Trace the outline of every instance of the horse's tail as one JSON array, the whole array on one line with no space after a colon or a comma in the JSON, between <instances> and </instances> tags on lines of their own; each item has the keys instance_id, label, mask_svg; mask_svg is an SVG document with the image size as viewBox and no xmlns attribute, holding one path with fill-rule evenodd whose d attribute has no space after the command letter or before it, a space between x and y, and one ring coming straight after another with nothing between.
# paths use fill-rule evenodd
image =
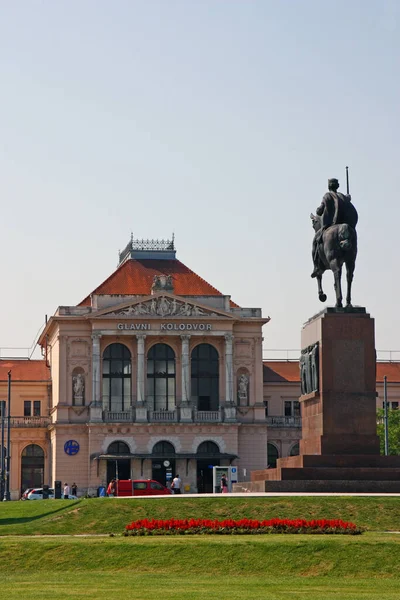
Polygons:
<instances>
[{"instance_id":1,"label":"horse's tail","mask_svg":"<svg viewBox=\"0 0 400 600\"><path fill-rule=\"evenodd\" d=\"M347 224L341 224L339 227L338 236L339 244L341 249L345 251L350 250L353 244L353 229Z\"/></svg>"}]
</instances>

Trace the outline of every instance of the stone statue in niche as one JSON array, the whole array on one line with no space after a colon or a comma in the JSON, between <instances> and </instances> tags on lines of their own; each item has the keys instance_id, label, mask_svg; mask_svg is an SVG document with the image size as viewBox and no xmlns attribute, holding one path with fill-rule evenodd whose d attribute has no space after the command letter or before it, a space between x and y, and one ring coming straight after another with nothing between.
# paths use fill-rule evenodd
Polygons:
<instances>
[{"instance_id":1,"label":"stone statue in niche","mask_svg":"<svg viewBox=\"0 0 400 600\"><path fill-rule=\"evenodd\" d=\"M85 385L84 375L80 373L76 374L78 375L73 376L73 396L74 404L83 404L84 391Z\"/></svg>"},{"instance_id":2,"label":"stone statue in niche","mask_svg":"<svg viewBox=\"0 0 400 600\"><path fill-rule=\"evenodd\" d=\"M248 395L249 377L245 374L241 374L238 379L238 395L239 405L247 405L248 401Z\"/></svg>"},{"instance_id":3,"label":"stone statue in niche","mask_svg":"<svg viewBox=\"0 0 400 600\"><path fill-rule=\"evenodd\" d=\"M303 396L319 390L319 352L318 343L317 343L302 350L300 360L300 370L301 392Z\"/></svg>"}]
</instances>

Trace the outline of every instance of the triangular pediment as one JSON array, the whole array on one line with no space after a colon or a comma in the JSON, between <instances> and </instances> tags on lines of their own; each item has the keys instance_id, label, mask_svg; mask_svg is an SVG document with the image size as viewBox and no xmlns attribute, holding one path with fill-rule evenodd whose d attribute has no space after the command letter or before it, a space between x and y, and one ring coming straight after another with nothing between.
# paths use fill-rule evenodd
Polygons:
<instances>
[{"instance_id":1,"label":"triangular pediment","mask_svg":"<svg viewBox=\"0 0 400 600\"><path fill-rule=\"evenodd\" d=\"M114 318L177 318L181 319L186 318L192 318L213 317L234 319L233 315L224 311L213 309L203 304L197 303L189 299L184 299L164 292L145 297L139 300L126 302L91 313L88 318L110 317Z\"/></svg>"}]
</instances>

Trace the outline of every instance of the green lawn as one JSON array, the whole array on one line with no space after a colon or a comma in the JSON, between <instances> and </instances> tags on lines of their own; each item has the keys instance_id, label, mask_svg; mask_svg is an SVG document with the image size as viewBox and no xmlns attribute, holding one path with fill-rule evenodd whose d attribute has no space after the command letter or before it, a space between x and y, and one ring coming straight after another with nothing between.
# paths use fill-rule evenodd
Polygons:
<instances>
[{"instance_id":1,"label":"green lawn","mask_svg":"<svg viewBox=\"0 0 400 600\"><path fill-rule=\"evenodd\" d=\"M186 498L183 496L157 499L118 499L100 498L75 501L53 500L0 503L0 535L71 534L80 534L121 533L127 523L133 520L146 517L163 518L274 518L338 518L351 521L372 531L400 530L400 498L394 497L247 497Z\"/></svg>"},{"instance_id":2,"label":"green lawn","mask_svg":"<svg viewBox=\"0 0 400 600\"><path fill-rule=\"evenodd\" d=\"M400 596L400 535L385 533L390 530L400 530L400 498L326 497L256 497L228 498L96 499L77 501L45 501L0 503L0 547L1 597L11 600L27 596L31 600L52 598L119 599L153 600L183 598L197 600L211 599L326 600L397 600ZM152 517L242 517L267 518L272 517L341 518L369 528L362 536L323 535L183 536L125 538L120 535L128 522L135 518ZM74 537L86 533L90 537Z\"/></svg>"},{"instance_id":3,"label":"green lawn","mask_svg":"<svg viewBox=\"0 0 400 600\"><path fill-rule=\"evenodd\" d=\"M397 600L400 594L400 580L398 569L400 554L400 541L397 535L372 533L361 536L272 535L257 536L137 538L105 537L98 538L48 537L30 538L12 537L0 539L0 562L2 574L2 598L19 598L26 594L33 600L41 598L108 598L112 590L114 597L153 600L160 598L186 598L199 600L206 598L268 598L347 599L383 598Z\"/></svg>"}]
</instances>

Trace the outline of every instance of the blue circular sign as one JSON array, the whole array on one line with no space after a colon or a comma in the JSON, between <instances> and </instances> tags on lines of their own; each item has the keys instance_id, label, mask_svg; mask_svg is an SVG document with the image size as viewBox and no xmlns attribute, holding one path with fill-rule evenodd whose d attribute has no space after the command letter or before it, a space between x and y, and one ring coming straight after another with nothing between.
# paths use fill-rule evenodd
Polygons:
<instances>
[{"instance_id":1,"label":"blue circular sign","mask_svg":"<svg viewBox=\"0 0 400 600\"><path fill-rule=\"evenodd\" d=\"M69 440L65 443L64 447L64 451L66 454L71 456L76 455L79 451L80 447L78 442L74 440Z\"/></svg>"}]
</instances>

